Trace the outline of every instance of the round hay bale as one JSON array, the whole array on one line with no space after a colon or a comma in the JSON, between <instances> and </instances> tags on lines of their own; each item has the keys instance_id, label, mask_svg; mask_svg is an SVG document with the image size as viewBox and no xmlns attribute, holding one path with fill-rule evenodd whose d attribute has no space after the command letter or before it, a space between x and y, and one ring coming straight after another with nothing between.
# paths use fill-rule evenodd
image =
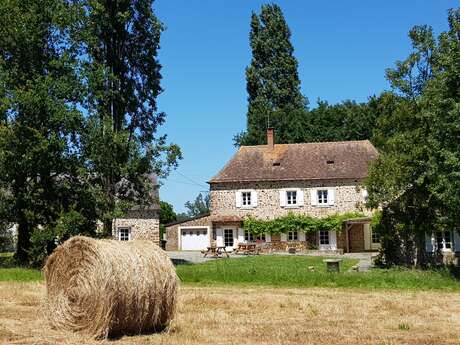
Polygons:
<instances>
[{"instance_id":1,"label":"round hay bale","mask_svg":"<svg viewBox=\"0 0 460 345\"><path fill-rule=\"evenodd\" d=\"M45 311L53 328L70 330L90 335L97 339L123 334L136 334L162 330L167 327L174 316L176 308L178 281L174 267L165 252L151 241L136 241L122 242L114 240L97 240L77 235L59 246L47 260L44 270L47 292Z\"/></svg>"}]
</instances>

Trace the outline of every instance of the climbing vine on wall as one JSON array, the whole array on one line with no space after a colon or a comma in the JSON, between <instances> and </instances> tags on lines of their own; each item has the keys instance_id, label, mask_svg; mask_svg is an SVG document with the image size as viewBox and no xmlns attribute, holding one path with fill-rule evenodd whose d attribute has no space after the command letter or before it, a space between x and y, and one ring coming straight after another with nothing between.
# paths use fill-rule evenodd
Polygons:
<instances>
[{"instance_id":1,"label":"climbing vine on wall","mask_svg":"<svg viewBox=\"0 0 460 345\"><path fill-rule=\"evenodd\" d=\"M344 221L354 219L366 217L364 214L356 212L349 212L351 213L335 214L322 218L317 218L306 215L290 213L285 216L271 220L259 220L253 217L246 217L243 223L244 229L256 235L264 233L276 234L283 233L290 231L299 231L307 233L311 233L324 230L342 231L342 226Z\"/></svg>"}]
</instances>

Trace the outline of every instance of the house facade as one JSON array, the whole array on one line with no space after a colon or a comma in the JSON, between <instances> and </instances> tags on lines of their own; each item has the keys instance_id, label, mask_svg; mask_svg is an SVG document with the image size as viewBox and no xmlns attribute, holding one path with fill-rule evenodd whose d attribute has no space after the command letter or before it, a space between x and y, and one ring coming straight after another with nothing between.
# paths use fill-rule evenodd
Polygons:
<instances>
[{"instance_id":1,"label":"house facade","mask_svg":"<svg viewBox=\"0 0 460 345\"><path fill-rule=\"evenodd\" d=\"M366 190L361 187L363 180L367 175L368 166L377 156L377 151L369 141L362 141L292 144L274 144L274 131L270 128L267 133L267 145L249 146L242 146L221 171L208 182L210 186L210 213L185 222L171 224L166 227L167 250L195 250L204 249L213 242L218 246L225 246L227 250L232 250L240 243L257 241L266 243L272 250L286 250L293 247L298 250L313 249L333 251L356 252L379 249L379 237L373 234L369 226L371 211L364 207L367 195ZM322 231L312 234L296 231L274 235L266 234L256 237L244 229L243 222L247 216L263 220L272 220L292 213L320 217L349 212L360 212L368 216L361 219L350 220L343 225L343 231Z\"/></svg>"},{"instance_id":2,"label":"house facade","mask_svg":"<svg viewBox=\"0 0 460 345\"><path fill-rule=\"evenodd\" d=\"M113 219L112 226L112 238L122 241L126 241L139 239L144 240L149 240L159 244L160 240L160 216L159 193L159 186L155 175L151 175L149 178L152 188L148 204L136 206L129 210L126 210L123 216L119 218Z\"/></svg>"}]
</instances>

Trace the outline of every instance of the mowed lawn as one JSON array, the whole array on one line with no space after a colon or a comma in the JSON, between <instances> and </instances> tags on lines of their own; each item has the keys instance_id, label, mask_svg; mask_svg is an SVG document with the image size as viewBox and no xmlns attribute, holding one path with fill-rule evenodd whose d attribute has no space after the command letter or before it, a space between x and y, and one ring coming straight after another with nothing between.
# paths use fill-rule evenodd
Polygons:
<instances>
[{"instance_id":1,"label":"mowed lawn","mask_svg":"<svg viewBox=\"0 0 460 345\"><path fill-rule=\"evenodd\" d=\"M460 291L460 282L448 269L422 271L398 268L388 269L373 269L367 272L349 272L350 268L359 261L344 259L341 263L341 273L327 273L323 257L264 255L252 257L243 257L235 259L221 259L209 261L201 264L186 264L177 266L176 270L182 285L199 286L224 286L305 288L313 287L363 289L406 290L433 290ZM13 281L22 282L43 281L42 271L15 267L10 257L0 257L0 281Z\"/></svg>"},{"instance_id":2,"label":"mowed lawn","mask_svg":"<svg viewBox=\"0 0 460 345\"><path fill-rule=\"evenodd\" d=\"M282 287L323 287L346 288L383 289L405 289L428 290L434 289L441 290L460 291L460 282L446 269L426 271L403 269L398 268L392 269L373 269L367 272L347 272L354 265L359 261L344 259L341 263L341 273L330 273L326 271L326 267L322 257L290 256L272 255L268 256L245 257L237 259L222 259L194 265L178 265L177 273L183 283L200 286L219 286L230 285L253 286Z\"/></svg>"},{"instance_id":3,"label":"mowed lawn","mask_svg":"<svg viewBox=\"0 0 460 345\"><path fill-rule=\"evenodd\" d=\"M439 345L459 345L460 334L460 293L440 291L396 291L352 289L310 288L299 289L232 286L222 287L198 287L182 284L179 294L178 315L167 332L156 334L123 337L109 341L99 342L71 333L51 329L43 315L42 306L45 291L44 282L0 282L0 344L47 345L61 344L66 345L74 344L93 345L99 344L134 345L160 344L165 345L213 345L217 344L234 345L292 345L296 344L325 345Z\"/></svg>"}]
</instances>

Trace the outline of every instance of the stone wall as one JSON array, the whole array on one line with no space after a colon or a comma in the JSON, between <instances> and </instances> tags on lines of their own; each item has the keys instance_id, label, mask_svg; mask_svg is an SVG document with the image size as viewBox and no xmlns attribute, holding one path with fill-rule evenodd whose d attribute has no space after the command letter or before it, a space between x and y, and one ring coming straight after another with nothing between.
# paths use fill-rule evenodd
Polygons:
<instances>
[{"instance_id":1,"label":"stone wall","mask_svg":"<svg viewBox=\"0 0 460 345\"><path fill-rule=\"evenodd\" d=\"M130 235L132 240L138 239L155 241L154 242L159 245L159 237L160 233L159 228L159 210L133 210L127 212L126 217L114 219L113 222L112 236L116 239L118 239L118 230L121 228L130 228Z\"/></svg>"},{"instance_id":2,"label":"stone wall","mask_svg":"<svg viewBox=\"0 0 460 345\"><path fill-rule=\"evenodd\" d=\"M210 197L210 206L212 215L223 216L238 216L243 217L249 215L261 219L273 219L285 215L290 212L305 214L315 217L323 217L332 214L359 211L369 214L371 212L363 207L364 200L359 181L355 180L334 180L332 181L291 181L240 183L227 183L211 184ZM296 207L281 207L279 191L286 188L298 188L302 190L304 195L304 205ZM335 192L335 203L331 206L317 206L311 205L310 194L310 190L319 188L334 188ZM258 205L254 208L245 209L236 207L236 191L242 189L254 189L257 193Z\"/></svg>"},{"instance_id":3,"label":"stone wall","mask_svg":"<svg viewBox=\"0 0 460 345\"><path fill-rule=\"evenodd\" d=\"M184 226L212 226L210 219L210 216L207 216L199 218L193 219L188 221L175 224L166 227L166 250L171 251L179 250L178 231L179 227Z\"/></svg>"}]
</instances>

